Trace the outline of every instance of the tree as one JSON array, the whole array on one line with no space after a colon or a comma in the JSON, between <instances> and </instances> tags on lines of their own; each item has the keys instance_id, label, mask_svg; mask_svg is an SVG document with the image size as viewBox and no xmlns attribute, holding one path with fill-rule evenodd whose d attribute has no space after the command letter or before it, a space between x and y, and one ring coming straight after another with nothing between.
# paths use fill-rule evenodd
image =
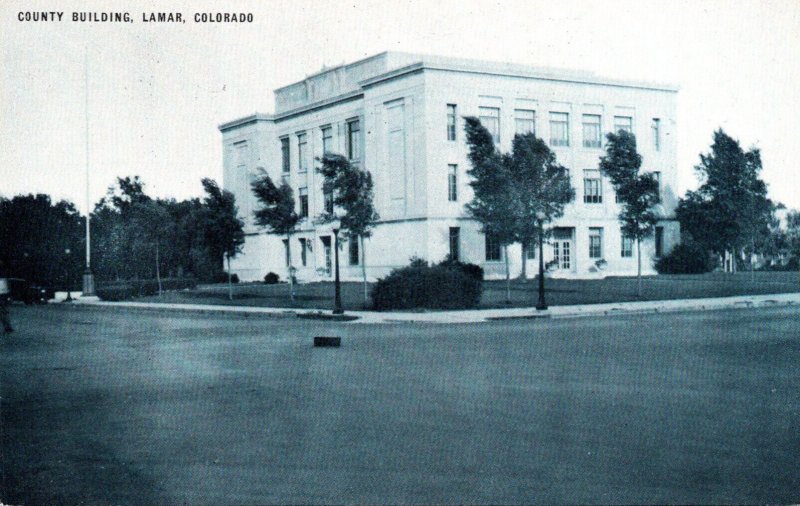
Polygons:
<instances>
[{"instance_id":1,"label":"tree","mask_svg":"<svg viewBox=\"0 0 800 506\"><path fill-rule=\"evenodd\" d=\"M230 191L220 189L217 183L213 179L205 178L201 181L206 194L203 210L201 214L202 220L201 226L205 239L209 245L217 245L216 249L219 253L218 259L224 255L227 262L229 299L233 299L230 259L240 252L244 242L243 222L238 217L238 210L235 204L235 197Z\"/></svg>"},{"instance_id":2,"label":"tree","mask_svg":"<svg viewBox=\"0 0 800 506\"><path fill-rule=\"evenodd\" d=\"M365 238L371 236L372 229L379 218L373 203L373 181L370 173L354 165L344 156L337 154L325 154L320 160L322 165L318 170L324 177L323 189L324 193L332 195L334 209L326 209L319 219L320 223L338 221L341 230L346 232L352 240L356 240L360 242L364 305L368 305L368 291L366 271L366 263ZM336 209L342 211L337 214Z\"/></svg>"},{"instance_id":3,"label":"tree","mask_svg":"<svg viewBox=\"0 0 800 506\"><path fill-rule=\"evenodd\" d=\"M165 207L161 202L154 200L149 200L141 202L136 202L130 207L128 225L133 227L133 238L136 242L151 247L155 268L155 275L158 285L158 293L160 297L163 293L162 278L162 259L164 246L174 234L174 226Z\"/></svg>"},{"instance_id":4,"label":"tree","mask_svg":"<svg viewBox=\"0 0 800 506\"><path fill-rule=\"evenodd\" d=\"M714 132L710 153L700 155L700 163L694 168L702 184L697 190L687 192L686 197L681 199L676 210L676 215L683 230L708 249L720 255L730 252L735 260L732 269L736 271L735 258L747 251L754 252L759 239L769 228L769 224L774 218L775 204L767 198L767 186L759 177L762 166L760 152L756 147L744 152L738 142L720 129Z\"/></svg>"},{"instance_id":5,"label":"tree","mask_svg":"<svg viewBox=\"0 0 800 506\"><path fill-rule=\"evenodd\" d=\"M527 252L527 245L539 235L538 215L544 216L543 222L548 223L563 215L564 206L574 199L575 194L565 168L557 163L555 156L543 140L538 138L532 133L514 136L511 154L501 154L496 149L491 135L475 117L465 117L465 126L471 169L467 172L472 178L470 182L475 197L466 207L468 214L481 223L483 233L496 239L505 248L507 300L510 300L510 278L508 254L508 244L519 241L522 245L523 277Z\"/></svg>"},{"instance_id":6,"label":"tree","mask_svg":"<svg viewBox=\"0 0 800 506\"><path fill-rule=\"evenodd\" d=\"M800 268L800 211L796 210L790 210L786 216L786 230L785 234L786 248L791 258L798 263L798 268Z\"/></svg>"},{"instance_id":7,"label":"tree","mask_svg":"<svg viewBox=\"0 0 800 506\"><path fill-rule=\"evenodd\" d=\"M658 181L649 173L639 173L642 162L641 156L637 151L635 135L624 130L607 134L606 154L600 158L599 168L602 174L609 177L617 195L620 206L619 220L622 225L622 234L635 240L637 245L637 296L642 297L641 256L641 240L652 234L658 219L655 207L659 201L659 192Z\"/></svg>"},{"instance_id":8,"label":"tree","mask_svg":"<svg viewBox=\"0 0 800 506\"><path fill-rule=\"evenodd\" d=\"M252 182L252 190L262 207L254 212L255 221L257 225L267 228L268 233L286 237L286 251L289 274L290 297L293 302L295 297L294 288L294 279L291 255L291 237L302 217L295 211L295 201L291 187L284 181L279 188L275 185L266 172L262 170L258 177Z\"/></svg>"},{"instance_id":9,"label":"tree","mask_svg":"<svg viewBox=\"0 0 800 506\"><path fill-rule=\"evenodd\" d=\"M11 200L0 197L0 262L6 267L9 276L24 278L34 283L50 286L61 286L68 285L79 279L83 264L83 254L85 243L83 232L84 220L71 202L62 200L54 203L48 195L42 194L15 195Z\"/></svg>"}]
</instances>

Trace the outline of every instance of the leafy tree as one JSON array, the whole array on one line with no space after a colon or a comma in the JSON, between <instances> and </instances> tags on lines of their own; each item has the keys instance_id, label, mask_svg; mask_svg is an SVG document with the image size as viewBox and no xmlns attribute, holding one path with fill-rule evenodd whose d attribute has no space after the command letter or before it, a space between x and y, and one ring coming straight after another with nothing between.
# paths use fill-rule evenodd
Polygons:
<instances>
[{"instance_id":1,"label":"leafy tree","mask_svg":"<svg viewBox=\"0 0 800 506\"><path fill-rule=\"evenodd\" d=\"M229 293L229 299L233 300L230 259L239 253L244 243L243 221L238 218L238 209L235 203L235 196L227 190L222 190L214 180L204 177L202 184L206 194L203 211L201 215L202 221L200 226L208 245L216 245L215 252L219 252L217 258L224 256L227 262Z\"/></svg>"},{"instance_id":2,"label":"leafy tree","mask_svg":"<svg viewBox=\"0 0 800 506\"><path fill-rule=\"evenodd\" d=\"M762 166L760 152L756 147L744 152L738 142L720 129L714 133L710 153L700 155L700 163L694 168L702 184L697 190L687 192L686 197L680 201L676 210L676 215L684 231L690 234L692 238L719 255L730 252L734 258L748 251L755 252L760 239L768 231L770 222L774 219L775 204L767 198L767 186L759 177Z\"/></svg>"},{"instance_id":3,"label":"leafy tree","mask_svg":"<svg viewBox=\"0 0 800 506\"><path fill-rule=\"evenodd\" d=\"M786 216L786 223L787 223L785 235L786 246L790 256L796 260L800 259L800 211L796 210L790 210Z\"/></svg>"},{"instance_id":4,"label":"leafy tree","mask_svg":"<svg viewBox=\"0 0 800 506\"><path fill-rule=\"evenodd\" d=\"M352 239L360 242L364 305L368 304L368 290L366 272L366 263L365 238L371 236L371 231L379 217L374 207L373 200L373 181L370 173L354 165L344 156L337 154L326 154L320 159L321 167L317 170L324 176L323 189L324 193L333 195L333 210L327 210L318 218L322 222L329 222L338 221L341 230L347 233Z\"/></svg>"},{"instance_id":5,"label":"leafy tree","mask_svg":"<svg viewBox=\"0 0 800 506\"><path fill-rule=\"evenodd\" d=\"M83 252L85 247L84 230L84 220L71 202L62 200L54 203L48 195L42 194L15 195L11 200L0 197L0 264L4 265L8 276L23 278L34 283L51 286L64 286L73 284L79 279L83 264Z\"/></svg>"},{"instance_id":6,"label":"leafy tree","mask_svg":"<svg viewBox=\"0 0 800 506\"><path fill-rule=\"evenodd\" d=\"M658 219L655 207L659 201L659 193L658 182L651 173L639 173L643 159L637 150L635 135L624 130L607 134L606 154L601 157L599 167L602 174L609 177L617 195L620 206L619 220L622 225L622 233L636 241L637 245L637 296L642 297L641 256L641 241L652 234Z\"/></svg>"},{"instance_id":7,"label":"leafy tree","mask_svg":"<svg viewBox=\"0 0 800 506\"><path fill-rule=\"evenodd\" d=\"M286 237L287 245L286 244L289 269L290 298L294 302L294 280L291 253L291 237L302 217L295 211L295 201L291 187L284 181L280 187L276 186L266 172L262 171L252 184L252 190L262 207L254 212L255 221L257 225L267 228L268 233Z\"/></svg>"},{"instance_id":8,"label":"leafy tree","mask_svg":"<svg viewBox=\"0 0 800 506\"><path fill-rule=\"evenodd\" d=\"M476 117L465 117L465 129L471 166L468 173L472 178L470 182L475 197L466 207L468 214L481 223L483 233L496 239L505 249L507 297L510 301L510 278L508 254L508 245L517 241L522 243L522 262L524 275L528 244L539 235L538 214L545 216L543 222L548 223L563 215L564 206L574 199L575 192L571 185L565 168L557 163L554 155L544 141L531 134L515 135L511 154L501 154L496 149L491 135Z\"/></svg>"},{"instance_id":9,"label":"leafy tree","mask_svg":"<svg viewBox=\"0 0 800 506\"><path fill-rule=\"evenodd\" d=\"M162 280L163 258L163 251L174 231L174 223L171 222L169 214L162 202L151 200L141 202L137 202L132 205L129 211L130 220L128 224L133 227L133 239L148 248L153 261L155 275L158 285L158 293L160 297L163 292Z\"/></svg>"}]
</instances>

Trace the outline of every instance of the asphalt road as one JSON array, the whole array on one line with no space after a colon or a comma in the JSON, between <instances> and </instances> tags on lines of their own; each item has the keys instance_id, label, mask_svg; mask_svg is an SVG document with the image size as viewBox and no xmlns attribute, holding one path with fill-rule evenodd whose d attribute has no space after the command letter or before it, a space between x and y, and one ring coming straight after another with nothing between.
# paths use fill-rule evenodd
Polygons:
<instances>
[{"instance_id":1,"label":"asphalt road","mask_svg":"<svg viewBox=\"0 0 800 506\"><path fill-rule=\"evenodd\" d=\"M796 307L553 320L519 320L470 325L368 325L196 315L167 316L146 312L56 307L13 307L17 333L0 338L0 411L2 435L1 499L4 504L80 504L449 503L795 503L800 502L800 316ZM313 335L342 335L341 349L313 349Z\"/></svg>"}]
</instances>

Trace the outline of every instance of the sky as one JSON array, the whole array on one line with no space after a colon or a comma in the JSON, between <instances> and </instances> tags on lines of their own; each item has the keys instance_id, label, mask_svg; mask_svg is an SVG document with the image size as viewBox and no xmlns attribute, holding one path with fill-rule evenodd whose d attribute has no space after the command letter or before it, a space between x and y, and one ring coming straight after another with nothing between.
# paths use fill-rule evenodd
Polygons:
<instances>
[{"instance_id":1,"label":"sky","mask_svg":"<svg viewBox=\"0 0 800 506\"><path fill-rule=\"evenodd\" d=\"M3 0L0 4L0 136L0 196L37 192L73 201L82 212L86 209L86 135L88 123L90 201L97 202L118 176L140 175L150 195L182 199L202 195L201 177L222 178L221 123L253 113L273 112L273 90L329 66L349 62L387 50L393 50L586 70L608 77L678 84L678 154L679 194L698 185L693 167L709 148L714 129L722 128L746 148L759 147L771 198L800 210L800 94L794 84L800 82L800 0L641 1L403 1L280 0L254 1L71 1ZM252 12L254 22L243 24L194 23L195 12ZM72 12L129 12L133 23L77 23L71 21ZM185 24L142 23L143 12L182 12ZM19 21L20 12L64 11L61 22Z\"/></svg>"}]
</instances>

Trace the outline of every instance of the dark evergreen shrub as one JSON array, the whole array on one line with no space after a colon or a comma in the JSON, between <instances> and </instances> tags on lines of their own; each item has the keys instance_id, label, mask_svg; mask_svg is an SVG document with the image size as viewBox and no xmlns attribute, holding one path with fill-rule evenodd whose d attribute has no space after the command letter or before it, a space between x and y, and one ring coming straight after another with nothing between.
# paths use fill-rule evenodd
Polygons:
<instances>
[{"instance_id":1,"label":"dark evergreen shrub","mask_svg":"<svg viewBox=\"0 0 800 506\"><path fill-rule=\"evenodd\" d=\"M235 284L240 282L240 278L239 280L238 274L234 273L231 276L231 282Z\"/></svg>"},{"instance_id":2,"label":"dark evergreen shrub","mask_svg":"<svg viewBox=\"0 0 800 506\"><path fill-rule=\"evenodd\" d=\"M477 280L481 281L483 280L484 272L480 266L475 264L467 263L452 259L452 258L449 254L443 261L438 264L439 266L461 270L461 271Z\"/></svg>"},{"instance_id":3,"label":"dark evergreen shrub","mask_svg":"<svg viewBox=\"0 0 800 506\"><path fill-rule=\"evenodd\" d=\"M279 275L273 272L270 272L265 275L264 279L264 283L267 284L276 284L280 281Z\"/></svg>"},{"instance_id":4,"label":"dark evergreen shrub","mask_svg":"<svg viewBox=\"0 0 800 506\"><path fill-rule=\"evenodd\" d=\"M714 262L710 253L697 243L691 242L681 242L668 254L657 260L655 267L660 274L694 274L710 272L714 267Z\"/></svg>"},{"instance_id":5,"label":"dark evergreen shrub","mask_svg":"<svg viewBox=\"0 0 800 506\"><path fill-rule=\"evenodd\" d=\"M379 310L423 308L436 309L459 309L476 307L481 299L482 282L461 269L437 265L432 267L426 266L410 266L394 270L385 278L378 280L372 291L372 297L374 308Z\"/></svg>"}]
</instances>

